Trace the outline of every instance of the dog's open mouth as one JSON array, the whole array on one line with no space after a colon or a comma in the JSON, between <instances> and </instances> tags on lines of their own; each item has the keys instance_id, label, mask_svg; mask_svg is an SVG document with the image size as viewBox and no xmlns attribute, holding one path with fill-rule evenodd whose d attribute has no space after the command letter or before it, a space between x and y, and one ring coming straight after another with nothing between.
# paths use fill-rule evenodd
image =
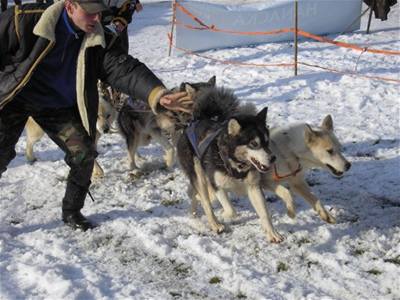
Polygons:
<instances>
[{"instance_id":1,"label":"dog's open mouth","mask_svg":"<svg viewBox=\"0 0 400 300\"><path fill-rule=\"evenodd\" d=\"M264 173L268 171L269 170L269 166L264 165L254 158L252 156L250 159L251 162L256 168L259 172Z\"/></svg>"},{"instance_id":2,"label":"dog's open mouth","mask_svg":"<svg viewBox=\"0 0 400 300\"><path fill-rule=\"evenodd\" d=\"M344 174L342 173L344 172L338 171L330 165L328 164L325 165L330 169L331 173L335 175L336 176L340 177Z\"/></svg>"}]
</instances>

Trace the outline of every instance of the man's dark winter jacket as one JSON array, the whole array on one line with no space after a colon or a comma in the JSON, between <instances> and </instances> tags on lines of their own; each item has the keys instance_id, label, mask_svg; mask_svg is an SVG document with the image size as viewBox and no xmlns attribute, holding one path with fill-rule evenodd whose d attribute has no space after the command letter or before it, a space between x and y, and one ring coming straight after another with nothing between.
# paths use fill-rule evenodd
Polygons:
<instances>
[{"instance_id":1,"label":"man's dark winter jacket","mask_svg":"<svg viewBox=\"0 0 400 300\"><path fill-rule=\"evenodd\" d=\"M85 34L77 62L77 76L76 81L77 103L82 121L84 126L91 136L95 136L98 102L97 80L99 79L109 84L118 90L138 99L148 99L150 106L154 109L160 96L165 90L163 84L147 67L136 59L123 53L119 43L114 40L112 33L104 32L100 23L93 34ZM49 6L45 4L27 4L10 9L0 15L0 110L15 97L27 83L41 60L45 57L56 42L55 28L65 4L61 1Z\"/></svg>"}]
</instances>

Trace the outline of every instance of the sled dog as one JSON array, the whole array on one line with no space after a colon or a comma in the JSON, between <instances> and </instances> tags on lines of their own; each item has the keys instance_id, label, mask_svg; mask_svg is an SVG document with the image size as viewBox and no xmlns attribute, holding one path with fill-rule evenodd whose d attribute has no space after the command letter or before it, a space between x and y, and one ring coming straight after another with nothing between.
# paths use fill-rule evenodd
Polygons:
<instances>
[{"instance_id":1,"label":"sled dog","mask_svg":"<svg viewBox=\"0 0 400 300\"><path fill-rule=\"evenodd\" d=\"M277 158L272 169L267 172L262 174L262 186L266 189L273 191L285 202L288 211L288 215L293 218L295 217L295 207L291 193L297 194L304 198L318 214L321 219L329 223L336 223L335 219L325 208L322 203L311 191L309 186L304 179L305 173L310 169L316 168L325 169L335 176L339 177L349 170L352 165L346 159L341 152L341 145L334 133L332 116L327 115L322 122L321 126L314 128L307 124L296 124L285 127L279 127L270 130L270 148ZM289 185L290 191L283 185L285 182Z\"/></svg>"},{"instance_id":2,"label":"sled dog","mask_svg":"<svg viewBox=\"0 0 400 300\"><path fill-rule=\"evenodd\" d=\"M113 122L116 118L117 114L116 110L112 107L108 100L100 96L99 99L99 104L97 121L96 125L97 129L96 140L96 145L101 135L110 131ZM28 162L32 163L36 161L33 149L35 143L41 139L45 134L41 127L30 117L27 122L25 126L27 140L25 154ZM104 175L104 171L96 160L95 162L92 174L92 179L103 177Z\"/></svg>"},{"instance_id":3,"label":"sled dog","mask_svg":"<svg viewBox=\"0 0 400 300\"><path fill-rule=\"evenodd\" d=\"M137 151L139 146L146 146L153 140L159 144L164 148L164 157L167 167L173 167L175 160L175 147L179 136L182 130L188 123L192 116L186 113L164 110L155 115L146 102L140 100L136 100L132 103L123 105L119 113L118 122L120 133L125 137L130 165L131 171L138 171L139 169L136 163ZM204 88L215 86L216 81L216 77L212 76L207 82L189 83L183 83L174 90L186 91L192 99L197 90Z\"/></svg>"},{"instance_id":4,"label":"sled dog","mask_svg":"<svg viewBox=\"0 0 400 300\"><path fill-rule=\"evenodd\" d=\"M275 158L269 148L269 134L266 124L267 106L257 114L251 114L241 111L238 100L230 90L214 87L201 90L195 95L194 102L193 121L180 137L177 146L178 159L183 170L190 181L188 193L192 201L192 213L195 214L199 200L208 220L209 225L214 232L219 233L224 231L225 227L217 220L211 205L211 200L218 199L224 210L224 218L235 218L236 213L228 198L228 192L247 195L260 219L262 227L265 231L269 242L280 242L284 239L273 227L260 184L261 174L266 172L270 169Z\"/></svg>"}]
</instances>

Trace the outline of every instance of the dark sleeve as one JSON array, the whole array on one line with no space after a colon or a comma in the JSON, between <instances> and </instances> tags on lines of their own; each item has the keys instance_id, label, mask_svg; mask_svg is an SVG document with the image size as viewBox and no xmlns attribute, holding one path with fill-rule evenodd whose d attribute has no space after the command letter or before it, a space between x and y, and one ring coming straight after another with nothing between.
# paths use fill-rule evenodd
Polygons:
<instances>
[{"instance_id":1,"label":"dark sleeve","mask_svg":"<svg viewBox=\"0 0 400 300\"><path fill-rule=\"evenodd\" d=\"M14 6L5 11L0 14L0 72L4 67L7 63L11 56L14 55L17 50L19 45L18 40L16 33L14 21Z\"/></svg>"},{"instance_id":2,"label":"dark sleeve","mask_svg":"<svg viewBox=\"0 0 400 300\"><path fill-rule=\"evenodd\" d=\"M102 74L100 79L110 85L117 90L131 96L135 99L141 99L145 101L149 99L150 94L155 88L164 86L160 79L144 64L137 59L129 55L125 54L119 39L116 39L112 45L112 46L105 50L102 66ZM106 33L107 39L112 35ZM107 43L108 45L112 40Z\"/></svg>"}]
</instances>

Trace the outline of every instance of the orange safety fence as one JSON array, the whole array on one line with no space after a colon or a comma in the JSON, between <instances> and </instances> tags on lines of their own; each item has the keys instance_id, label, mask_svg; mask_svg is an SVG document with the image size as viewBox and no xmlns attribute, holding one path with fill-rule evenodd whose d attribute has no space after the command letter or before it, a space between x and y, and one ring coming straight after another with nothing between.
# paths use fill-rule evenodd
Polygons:
<instances>
[{"instance_id":1,"label":"orange safety fence","mask_svg":"<svg viewBox=\"0 0 400 300\"><path fill-rule=\"evenodd\" d=\"M263 67L293 67L295 63L248 63L229 60L223 60L211 57L206 55L200 54L190 50L175 46L173 47L187 54L193 55L201 58L213 61L218 63L232 65L242 66ZM331 72L346 75L361 77L371 79L400 83L399 79L388 78L384 77L376 76L363 75L353 71L344 71L312 64L307 63L303 62L298 62L298 64L303 65L309 67L321 69ZM169 35L169 37L171 43L171 38Z\"/></svg>"},{"instance_id":2,"label":"orange safety fence","mask_svg":"<svg viewBox=\"0 0 400 300\"><path fill-rule=\"evenodd\" d=\"M398 79L384 77L376 76L372 76L360 74L356 72L348 71L343 71L331 68L319 66L319 65L310 64L302 62L298 62L298 64L304 65L310 67L317 68L336 73L341 73L339 74L354 76L366 78L392 82L399 83L400 83L400 80Z\"/></svg>"},{"instance_id":3,"label":"orange safety fence","mask_svg":"<svg viewBox=\"0 0 400 300\"><path fill-rule=\"evenodd\" d=\"M174 46L177 49L186 53L186 54L190 54L198 57L214 61L223 64L237 65L244 66L267 67L293 67L295 63L249 63L241 62L230 60L223 60L211 57L212 56L203 55L190 50Z\"/></svg>"},{"instance_id":4,"label":"orange safety fence","mask_svg":"<svg viewBox=\"0 0 400 300\"><path fill-rule=\"evenodd\" d=\"M197 27L186 24L181 23L174 20L175 24L181 26L194 30L205 30L230 34L243 35L266 35L286 33L291 32L295 33L296 30L293 28L285 28L271 31L249 32L239 31L220 29L214 25L208 26L179 3L175 2L174 9L178 8L187 15L200 25L202 27ZM361 47L357 45L333 40L310 33L302 30L298 30L296 34L309 38L322 42L329 43L341 47L349 48L355 50L364 52L368 52L377 54L396 55L400 55L400 51L385 50L375 49L371 49L367 47Z\"/></svg>"},{"instance_id":5,"label":"orange safety fence","mask_svg":"<svg viewBox=\"0 0 400 300\"><path fill-rule=\"evenodd\" d=\"M253 32L248 32L228 30L224 30L216 28L215 25L208 26L184 7L175 1L173 8L175 11L177 7L200 25L202 27L198 27L178 22L174 18L173 23L193 30L207 30L215 32L221 32L230 34L251 35L268 35L286 33L291 32L295 33L295 28L285 28L271 31ZM363 52L368 52L380 54L395 55L400 55L399 51L373 49L343 42L336 41L300 30L297 30L298 34L315 40L332 44L341 47L349 48ZM227 64L243 66L266 67L291 67L295 65L294 63L247 63L229 60L223 60L214 58L210 56L202 55L191 50L178 47L174 45L175 48L183 52L199 57L217 62L223 64ZM347 75L392 82L400 83L400 80L396 79L377 76L362 75L354 71L343 71L331 68L303 62L298 62L298 64L309 67L321 69L332 72ZM171 34L168 34L169 42L171 47L173 42Z\"/></svg>"}]
</instances>

